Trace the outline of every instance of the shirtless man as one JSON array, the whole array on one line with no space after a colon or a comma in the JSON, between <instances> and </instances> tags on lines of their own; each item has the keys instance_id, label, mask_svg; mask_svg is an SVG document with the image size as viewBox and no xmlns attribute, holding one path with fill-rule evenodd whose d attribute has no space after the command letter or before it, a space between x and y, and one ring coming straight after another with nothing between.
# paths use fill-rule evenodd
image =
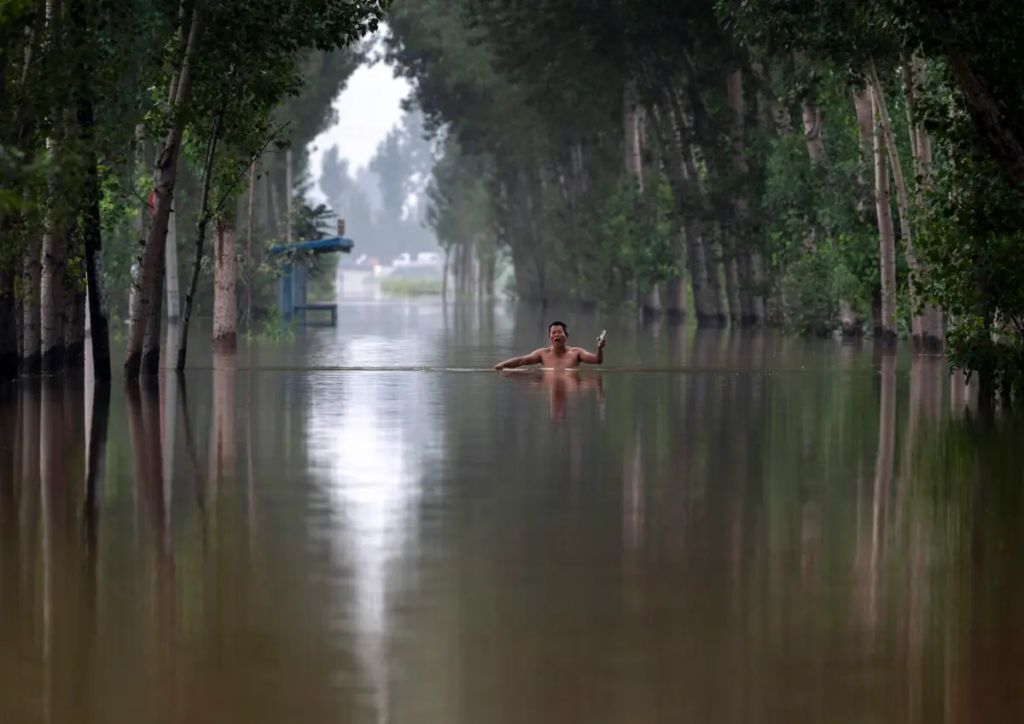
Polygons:
<instances>
[{"instance_id":1,"label":"shirtless man","mask_svg":"<svg viewBox=\"0 0 1024 724\"><path fill-rule=\"evenodd\" d=\"M529 365L541 364L544 369L560 370L577 369L581 363L601 365L603 361L603 349L606 343L603 338L599 340L596 355L581 348L565 346L568 335L565 323L559 321L554 321L549 326L549 339L551 343L551 347L539 349L528 355L514 358L501 362L492 369L497 371Z\"/></svg>"}]
</instances>

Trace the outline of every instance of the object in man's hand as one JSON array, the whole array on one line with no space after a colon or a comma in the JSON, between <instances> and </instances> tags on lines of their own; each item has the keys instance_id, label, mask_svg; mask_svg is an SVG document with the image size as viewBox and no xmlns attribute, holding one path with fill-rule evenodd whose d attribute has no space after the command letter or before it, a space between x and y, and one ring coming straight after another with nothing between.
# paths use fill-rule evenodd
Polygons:
<instances>
[{"instance_id":1,"label":"object in man's hand","mask_svg":"<svg viewBox=\"0 0 1024 724\"><path fill-rule=\"evenodd\" d=\"M606 330L602 330L602 331L600 335L597 339L598 343L604 342L606 334Z\"/></svg>"}]
</instances>

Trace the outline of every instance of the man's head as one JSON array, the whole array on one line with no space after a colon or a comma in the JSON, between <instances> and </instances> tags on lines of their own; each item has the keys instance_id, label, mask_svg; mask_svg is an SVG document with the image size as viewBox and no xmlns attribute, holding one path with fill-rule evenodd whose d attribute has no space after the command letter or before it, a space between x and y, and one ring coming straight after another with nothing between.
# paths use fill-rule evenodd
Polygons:
<instances>
[{"instance_id":1,"label":"man's head","mask_svg":"<svg viewBox=\"0 0 1024 724\"><path fill-rule=\"evenodd\" d=\"M549 325L549 340L554 347L564 346L568 336L568 332L565 323L556 320Z\"/></svg>"}]
</instances>

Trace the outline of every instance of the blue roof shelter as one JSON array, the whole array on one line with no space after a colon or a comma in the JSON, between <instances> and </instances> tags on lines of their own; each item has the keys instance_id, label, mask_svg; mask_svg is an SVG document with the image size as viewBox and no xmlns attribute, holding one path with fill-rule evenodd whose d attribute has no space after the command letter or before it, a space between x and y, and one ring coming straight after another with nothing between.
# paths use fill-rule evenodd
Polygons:
<instances>
[{"instance_id":1,"label":"blue roof shelter","mask_svg":"<svg viewBox=\"0 0 1024 724\"><path fill-rule=\"evenodd\" d=\"M278 311L285 323L289 323L297 314L304 325L307 310L330 310L332 326L337 324L337 304L308 304L307 299L308 267L302 260L283 264L282 275L278 278L277 301ZM297 242L292 244L276 245L271 248L271 253L275 255L293 251L307 251L317 254L338 252L350 254L354 246L354 241L344 236L345 227L343 219L338 221L338 236L323 239Z\"/></svg>"}]
</instances>

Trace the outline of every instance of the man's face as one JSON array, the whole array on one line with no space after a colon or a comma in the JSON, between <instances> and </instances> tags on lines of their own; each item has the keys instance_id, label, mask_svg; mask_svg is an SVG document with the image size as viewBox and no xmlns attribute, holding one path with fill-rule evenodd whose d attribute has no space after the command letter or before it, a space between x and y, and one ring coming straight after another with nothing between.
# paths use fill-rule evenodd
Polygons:
<instances>
[{"instance_id":1,"label":"man's face","mask_svg":"<svg viewBox=\"0 0 1024 724\"><path fill-rule=\"evenodd\" d=\"M561 325L553 325L549 331L549 339L553 347L563 347L565 344L567 334Z\"/></svg>"}]
</instances>

